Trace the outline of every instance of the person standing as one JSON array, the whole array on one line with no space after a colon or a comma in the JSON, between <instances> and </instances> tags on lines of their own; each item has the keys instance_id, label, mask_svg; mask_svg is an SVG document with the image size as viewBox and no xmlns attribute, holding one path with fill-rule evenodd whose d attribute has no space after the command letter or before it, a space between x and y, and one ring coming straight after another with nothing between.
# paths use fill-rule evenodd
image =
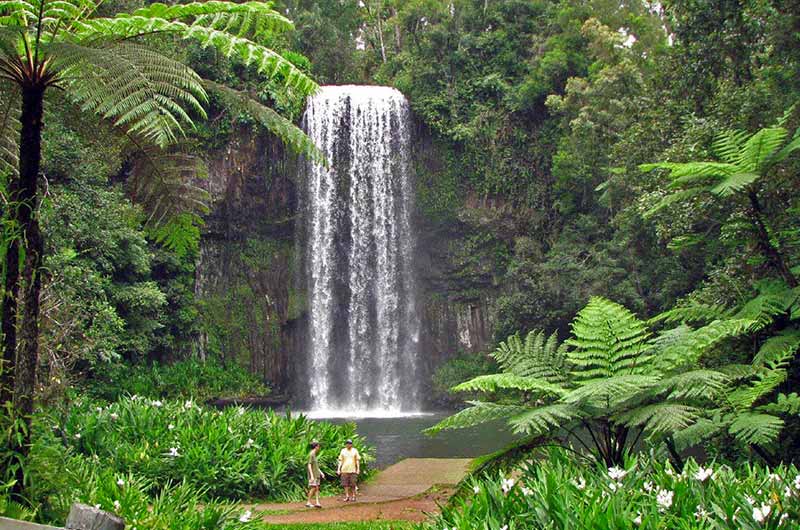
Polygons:
<instances>
[{"instance_id":1,"label":"person standing","mask_svg":"<svg viewBox=\"0 0 800 530\"><path fill-rule=\"evenodd\" d=\"M341 483L345 490L345 496L344 501L356 501L357 477L360 472L360 455L357 449L354 448L352 440L348 439L345 446L339 454L337 472L341 479Z\"/></svg>"},{"instance_id":2,"label":"person standing","mask_svg":"<svg viewBox=\"0 0 800 530\"><path fill-rule=\"evenodd\" d=\"M320 482L323 476L318 463L317 456L321 448L320 443L316 441L311 441L311 450L308 457L307 468L309 481L306 507L312 508L310 507L320 508L322 507L319 500L319 496ZM315 504L311 503L312 495L315 495Z\"/></svg>"}]
</instances>

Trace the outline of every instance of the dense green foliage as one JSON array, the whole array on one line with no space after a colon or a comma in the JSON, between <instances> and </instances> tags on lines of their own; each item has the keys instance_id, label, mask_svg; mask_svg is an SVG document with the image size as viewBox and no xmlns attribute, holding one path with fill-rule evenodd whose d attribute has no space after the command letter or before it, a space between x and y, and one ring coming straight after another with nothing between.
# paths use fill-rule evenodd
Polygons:
<instances>
[{"instance_id":1,"label":"dense green foliage","mask_svg":"<svg viewBox=\"0 0 800 530\"><path fill-rule=\"evenodd\" d=\"M153 399L195 399L201 403L211 398L218 397L230 398L252 396L267 396L270 390L256 377L235 364L223 365L213 357L202 361L194 358L168 365L154 364L149 366L139 365L118 364L102 368L102 372L88 382L86 392L93 397L109 401L115 401L123 397L134 396Z\"/></svg>"},{"instance_id":2,"label":"dense green foliage","mask_svg":"<svg viewBox=\"0 0 800 530\"><path fill-rule=\"evenodd\" d=\"M138 476L160 485L186 482L209 497L290 499L301 497L307 482L306 463L311 440L317 439L325 448L319 455L320 467L329 476L335 476L337 454L347 438L352 438L364 455L365 474L369 468L370 454L354 430L354 424L336 425L311 421L303 417L282 416L270 411L229 408L217 410L199 406L192 400L153 400L136 396L118 401L104 407L86 399L73 403L63 417L57 419L58 434L67 445L68 450L89 459L97 459L116 472Z\"/></svg>"},{"instance_id":3,"label":"dense green foliage","mask_svg":"<svg viewBox=\"0 0 800 530\"><path fill-rule=\"evenodd\" d=\"M463 495L455 498L427 528L481 528L497 530L592 528L695 529L727 529L795 528L800 516L800 475L794 466L773 468L747 465L735 469L712 463L705 468L690 460L682 473L646 454L627 461L624 466L611 468L587 464L565 450L552 450L521 466L520 473L476 477L464 485Z\"/></svg>"},{"instance_id":4,"label":"dense green foliage","mask_svg":"<svg viewBox=\"0 0 800 530\"><path fill-rule=\"evenodd\" d=\"M109 403L81 398L60 410L38 416L34 425L35 442L27 467L30 485L26 492L39 521L63 522L71 503L78 501L101 505L105 509L122 515L128 524L148 528L217 528L220 521L237 522L242 510L234 513L234 505L219 504L215 499L295 499L302 496L307 482L306 464L311 440L318 439L324 447L318 459L323 472L335 478L336 457L346 438L352 438L364 457L363 475L370 476L371 450L355 432L353 424L336 425L311 421L301 416L281 415L266 411L240 408L217 410L201 406L191 400L156 400L137 396ZM335 480L326 482L325 490L334 486Z\"/></svg>"}]
</instances>

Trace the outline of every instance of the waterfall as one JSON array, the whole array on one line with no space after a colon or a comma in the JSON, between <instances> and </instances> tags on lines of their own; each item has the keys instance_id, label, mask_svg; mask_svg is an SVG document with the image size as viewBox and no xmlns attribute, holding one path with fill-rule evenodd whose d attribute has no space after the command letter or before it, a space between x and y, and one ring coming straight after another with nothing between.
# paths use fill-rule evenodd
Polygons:
<instances>
[{"instance_id":1,"label":"waterfall","mask_svg":"<svg viewBox=\"0 0 800 530\"><path fill-rule=\"evenodd\" d=\"M308 161L305 168L306 269L310 309L307 386L312 409L330 411L399 413L418 409L417 345L420 325L416 304L413 268L414 239L411 223L413 192L410 158L410 114L407 100L395 88L364 86L324 86L309 100L304 120L307 133L325 155L328 167Z\"/></svg>"}]
</instances>

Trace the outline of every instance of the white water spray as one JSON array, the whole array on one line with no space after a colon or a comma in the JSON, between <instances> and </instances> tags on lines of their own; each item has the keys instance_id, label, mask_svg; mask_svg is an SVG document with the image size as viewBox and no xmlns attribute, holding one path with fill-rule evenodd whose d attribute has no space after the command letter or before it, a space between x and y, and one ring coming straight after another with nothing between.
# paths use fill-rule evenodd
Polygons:
<instances>
[{"instance_id":1,"label":"white water spray","mask_svg":"<svg viewBox=\"0 0 800 530\"><path fill-rule=\"evenodd\" d=\"M417 359L420 322L417 311L412 263L414 243L411 221L413 194L410 159L410 113L406 98L394 88L363 86L324 86L310 99L304 119L307 132L325 156L330 165L306 164L307 271L310 309L308 388L311 407L316 411L345 412L357 415L381 413L394 414L419 409Z\"/></svg>"}]
</instances>

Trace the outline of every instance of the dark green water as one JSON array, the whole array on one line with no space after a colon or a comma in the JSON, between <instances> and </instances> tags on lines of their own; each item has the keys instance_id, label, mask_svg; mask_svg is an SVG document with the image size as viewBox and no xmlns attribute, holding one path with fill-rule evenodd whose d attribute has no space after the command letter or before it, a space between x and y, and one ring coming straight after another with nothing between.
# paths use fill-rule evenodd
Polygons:
<instances>
[{"instance_id":1,"label":"dark green water","mask_svg":"<svg viewBox=\"0 0 800 530\"><path fill-rule=\"evenodd\" d=\"M466 429L443 431L434 436L423 435L422 431L443 419L448 414L434 414L432 415L384 418L360 418L350 419L334 418L325 420L334 423L355 422L359 433L375 448L375 466L382 469L405 458L419 458L476 457L502 449L515 439L502 422L488 424Z\"/></svg>"}]
</instances>

